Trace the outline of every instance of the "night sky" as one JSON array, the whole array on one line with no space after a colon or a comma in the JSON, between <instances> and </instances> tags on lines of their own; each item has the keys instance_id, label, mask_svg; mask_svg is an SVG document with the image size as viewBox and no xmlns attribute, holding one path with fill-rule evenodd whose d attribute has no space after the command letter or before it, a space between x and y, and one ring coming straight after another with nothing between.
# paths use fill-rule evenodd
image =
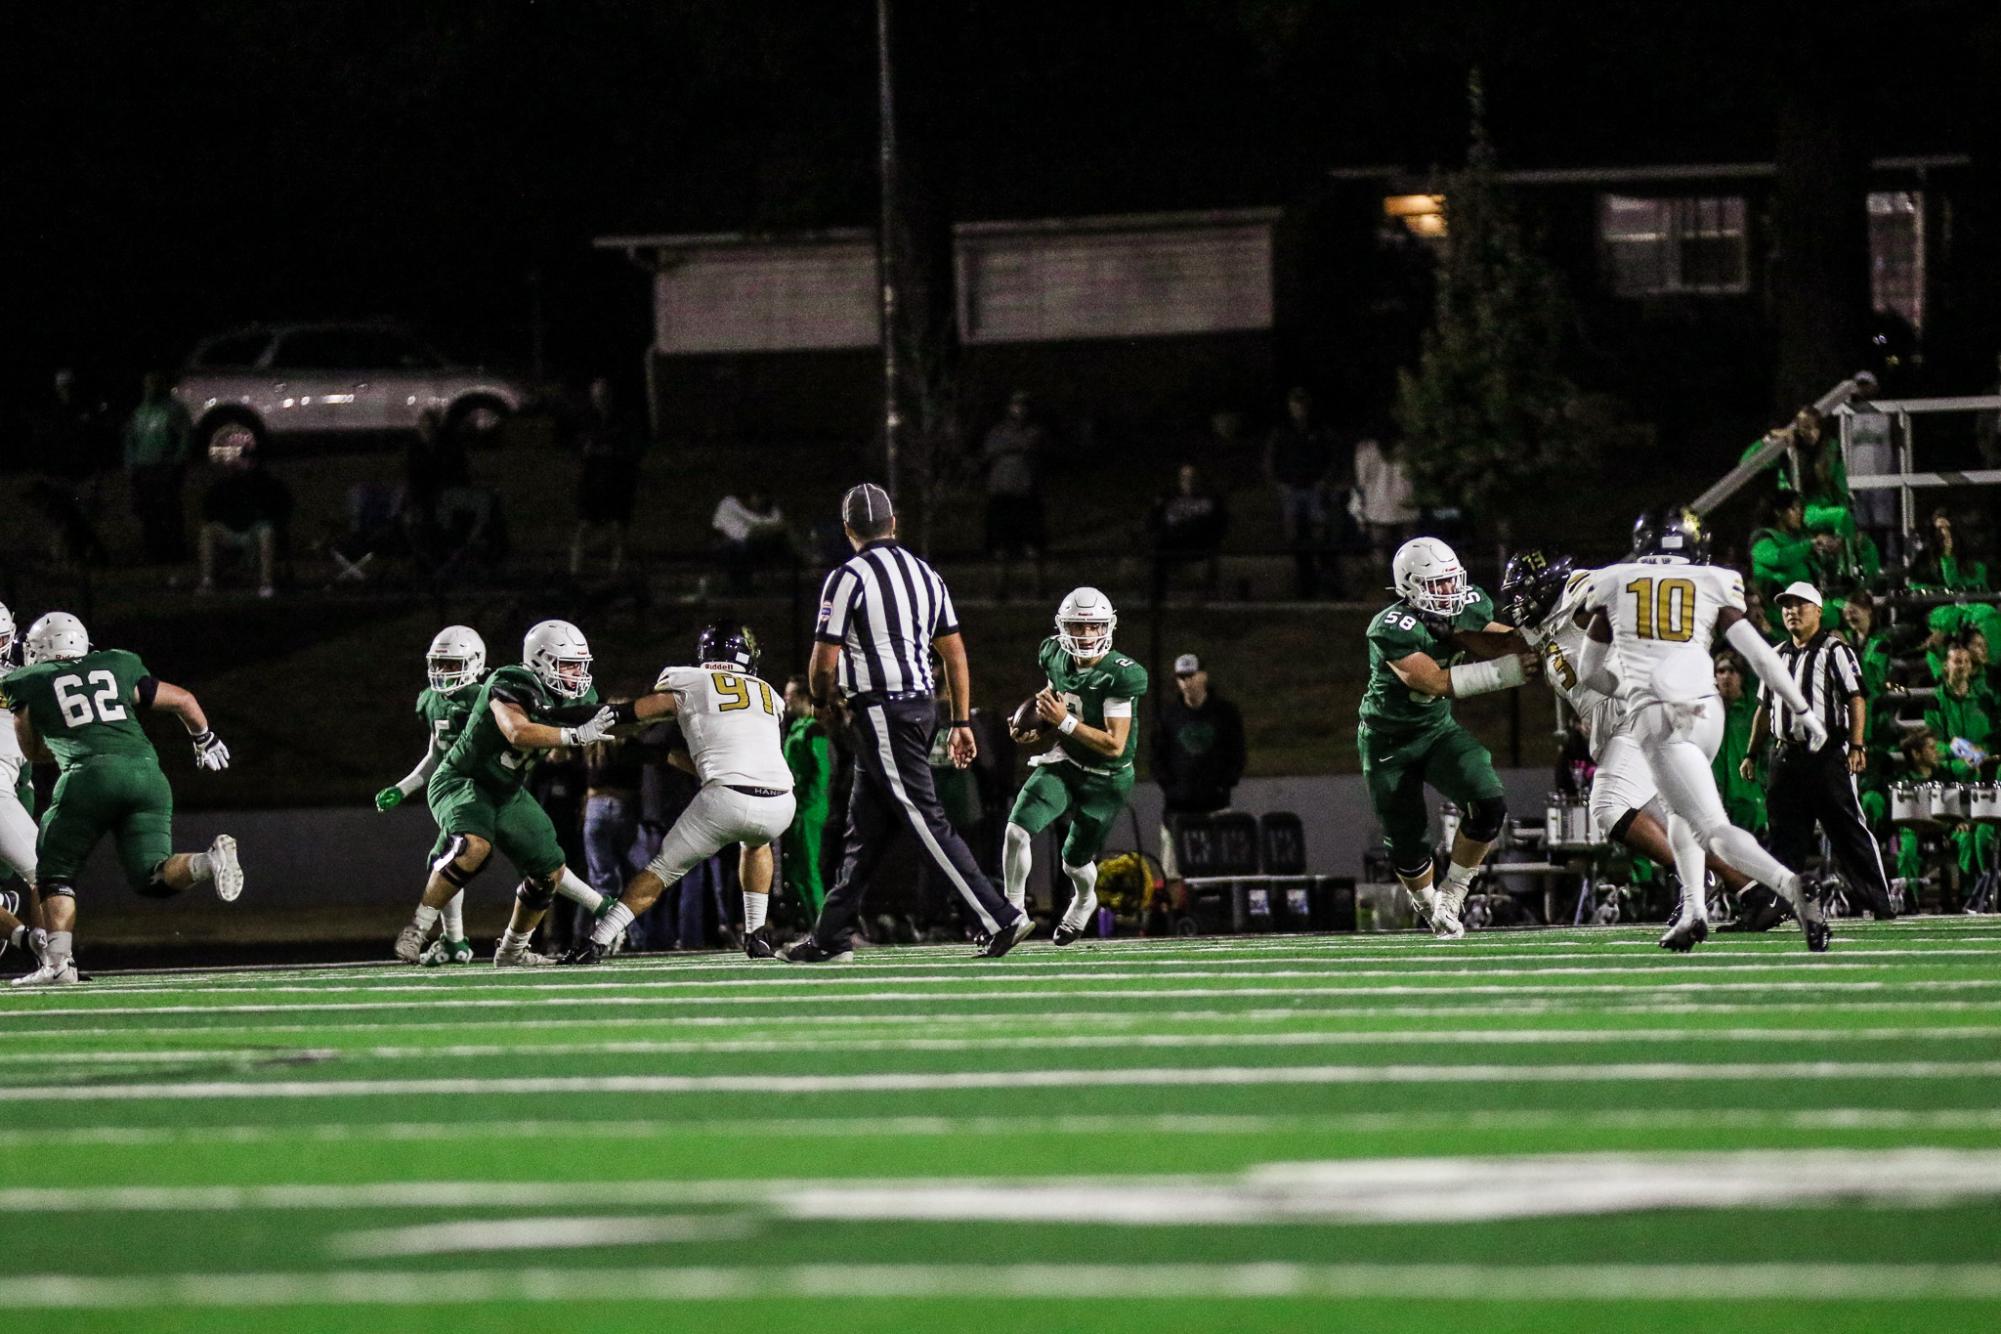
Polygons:
<instances>
[{"instance_id":1,"label":"night sky","mask_svg":"<svg viewBox=\"0 0 2001 1334\"><path fill-rule=\"evenodd\" d=\"M643 284L616 259L590 253L589 237L606 232L867 224L875 210L873 1L475 0L466 4L264 0L256 4L47 6L17 19L9 41L15 109L8 188L22 235L15 306L26 348L9 368L10 392L40 389L49 367L68 362L115 375L150 361L176 361L197 336L238 320L363 313L405 316L490 359L525 362L532 273L540 275L555 371L634 354L646 324ZM1282 203L1308 195L1330 166L1453 161L1463 142L1465 69L1484 68L1494 137L1514 165L1770 159L1776 80L1806 80L1828 98L1862 98L1869 152L1982 151L1992 144L1998 5L1936 1L1875 5L1862 25L1829 5L1308 3L1303 0L1062 4L995 0L900 0L917 26L901 66L905 97L948 153L954 212L964 218Z\"/></svg>"}]
</instances>

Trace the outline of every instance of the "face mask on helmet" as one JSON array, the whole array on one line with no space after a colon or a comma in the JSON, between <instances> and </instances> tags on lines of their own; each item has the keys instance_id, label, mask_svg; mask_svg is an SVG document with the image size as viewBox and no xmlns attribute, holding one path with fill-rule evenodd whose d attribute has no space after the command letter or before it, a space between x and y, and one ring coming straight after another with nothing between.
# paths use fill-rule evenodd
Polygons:
<instances>
[{"instance_id":1,"label":"face mask on helmet","mask_svg":"<svg viewBox=\"0 0 2001 1334\"><path fill-rule=\"evenodd\" d=\"M440 693L447 694L464 687L477 678L478 668L472 660L461 655L433 655L427 659L429 682L432 688Z\"/></svg>"},{"instance_id":2,"label":"face mask on helmet","mask_svg":"<svg viewBox=\"0 0 2001 1334\"><path fill-rule=\"evenodd\" d=\"M1109 651L1112 642L1113 622L1108 620L1084 619L1068 619L1058 621L1058 639L1065 651L1075 658L1093 658L1102 656Z\"/></svg>"},{"instance_id":3,"label":"face mask on helmet","mask_svg":"<svg viewBox=\"0 0 2001 1334\"><path fill-rule=\"evenodd\" d=\"M539 670L543 680L551 689L568 698L579 698L589 691L592 684L591 657L558 657L548 666Z\"/></svg>"},{"instance_id":4,"label":"face mask on helmet","mask_svg":"<svg viewBox=\"0 0 2001 1334\"><path fill-rule=\"evenodd\" d=\"M1411 577L1403 594L1418 610L1437 615L1455 615L1467 605L1468 591L1463 570L1455 569Z\"/></svg>"}]
</instances>

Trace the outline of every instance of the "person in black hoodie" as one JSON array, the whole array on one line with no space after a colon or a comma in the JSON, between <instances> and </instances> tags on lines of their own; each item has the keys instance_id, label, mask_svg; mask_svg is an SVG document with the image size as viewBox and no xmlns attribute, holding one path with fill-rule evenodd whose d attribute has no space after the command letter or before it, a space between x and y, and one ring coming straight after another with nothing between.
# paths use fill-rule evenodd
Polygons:
<instances>
[{"instance_id":1,"label":"person in black hoodie","mask_svg":"<svg viewBox=\"0 0 2001 1334\"><path fill-rule=\"evenodd\" d=\"M1226 809L1245 768L1245 745L1242 718L1236 706L1210 688L1207 674L1196 654L1181 654L1173 665L1178 694L1164 697L1157 713L1151 748L1151 773L1163 789L1164 805L1160 847L1163 875L1172 880L1179 875L1173 844L1173 826L1177 817Z\"/></svg>"}]
</instances>

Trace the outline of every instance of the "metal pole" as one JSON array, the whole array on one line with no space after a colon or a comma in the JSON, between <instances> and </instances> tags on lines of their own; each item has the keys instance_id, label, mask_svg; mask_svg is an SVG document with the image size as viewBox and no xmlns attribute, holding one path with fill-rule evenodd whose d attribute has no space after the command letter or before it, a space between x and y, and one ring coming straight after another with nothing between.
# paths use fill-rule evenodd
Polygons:
<instances>
[{"instance_id":1,"label":"metal pole","mask_svg":"<svg viewBox=\"0 0 2001 1334\"><path fill-rule=\"evenodd\" d=\"M899 207L898 168L893 73L891 0L877 0L880 215L877 243L877 272L880 295L879 326L882 362L882 436L885 486L893 498L898 496L898 461L901 427L898 397L899 370L896 333L898 265L895 237Z\"/></svg>"},{"instance_id":2,"label":"metal pole","mask_svg":"<svg viewBox=\"0 0 2001 1334\"><path fill-rule=\"evenodd\" d=\"M1903 477L1900 493L1900 516L1902 527L1901 539L1907 542L1916 525L1915 504L1915 493L1908 479L1913 467L1913 453L1911 437L1911 419L1908 411L1900 410L1898 414L1898 470Z\"/></svg>"}]
</instances>

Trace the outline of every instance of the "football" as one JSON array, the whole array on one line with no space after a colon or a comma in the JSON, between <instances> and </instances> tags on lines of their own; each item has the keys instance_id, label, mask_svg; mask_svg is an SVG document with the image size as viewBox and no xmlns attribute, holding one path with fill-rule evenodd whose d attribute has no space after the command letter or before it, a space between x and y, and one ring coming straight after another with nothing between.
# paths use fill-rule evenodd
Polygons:
<instances>
[{"instance_id":1,"label":"football","mask_svg":"<svg viewBox=\"0 0 2001 1334\"><path fill-rule=\"evenodd\" d=\"M1010 729L1017 737L1038 738L1043 730L1043 725L1037 712L1035 696L1031 696L1023 701L1010 715Z\"/></svg>"}]
</instances>

